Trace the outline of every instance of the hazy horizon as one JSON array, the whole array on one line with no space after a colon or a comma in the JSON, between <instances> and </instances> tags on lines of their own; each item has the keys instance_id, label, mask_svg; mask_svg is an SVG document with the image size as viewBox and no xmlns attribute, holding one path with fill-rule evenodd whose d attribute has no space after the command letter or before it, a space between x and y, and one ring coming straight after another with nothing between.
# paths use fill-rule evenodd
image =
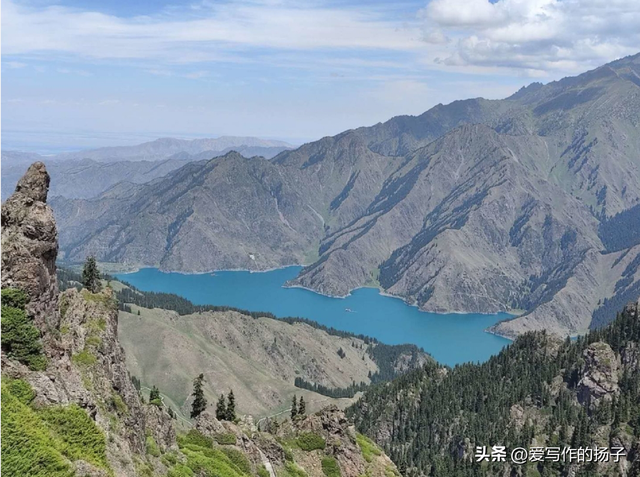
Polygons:
<instances>
[{"instance_id":1,"label":"hazy horizon","mask_svg":"<svg viewBox=\"0 0 640 477\"><path fill-rule=\"evenodd\" d=\"M100 2L93 0L8 0L3 3L2 34L3 111L2 148L48 154L96 147L137 144L160 137L214 137L226 135L281 139L296 145L357 127L370 125L404 114L418 115L436 104L474 97L501 99L534 81L548 82L582 72L637 51L640 40L640 4L631 0L603 4L599 1L517 0L411 0L389 4L375 0L356 2L265 0L173 2Z\"/></svg>"}]
</instances>

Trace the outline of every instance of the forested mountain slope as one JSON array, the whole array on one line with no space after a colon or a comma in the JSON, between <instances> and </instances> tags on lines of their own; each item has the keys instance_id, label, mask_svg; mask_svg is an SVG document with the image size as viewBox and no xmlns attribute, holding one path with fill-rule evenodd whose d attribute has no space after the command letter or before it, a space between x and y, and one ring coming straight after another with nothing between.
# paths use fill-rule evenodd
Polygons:
<instances>
[{"instance_id":1,"label":"forested mountain slope","mask_svg":"<svg viewBox=\"0 0 640 477\"><path fill-rule=\"evenodd\" d=\"M190 272L240 268L258 270L293 264L309 264L292 283L333 295L344 295L358 286L376 285L426 310L489 312L517 309L525 315L497 326L493 331L511 337L530 329L547 329L564 335L584 332L593 323L605 323L615 316L613 304L625 300L636 288L640 277L635 261L639 251L633 243L608 245L616 229L636 226L629 212L640 203L640 56L636 54L575 77L543 85L533 83L505 100L493 101L477 99L436 106L418 117L398 117L372 127L352 130L283 152L270 161L242 158L233 153L207 162L194 163L141 187L117 187L94 200L57 200L53 203L61 229L61 242L65 260L78 261L93 253L101 260Z\"/></svg>"},{"instance_id":2,"label":"forested mountain slope","mask_svg":"<svg viewBox=\"0 0 640 477\"><path fill-rule=\"evenodd\" d=\"M496 475L578 475L582 476L637 475L640 471L640 320L638 303L626 307L614 322L575 341L562 341L548 333L538 332L524 334L498 355L481 365L467 364L449 370L430 364L389 383L370 389L349 411L359 429L382 445L399 466L403 475L455 476ZM622 448L623 458L618 462L553 462L546 458L521 465L510 462L510 452L516 447L537 447L592 447ZM476 462L476 446L500 446L507 447L506 462Z\"/></svg>"}]
</instances>

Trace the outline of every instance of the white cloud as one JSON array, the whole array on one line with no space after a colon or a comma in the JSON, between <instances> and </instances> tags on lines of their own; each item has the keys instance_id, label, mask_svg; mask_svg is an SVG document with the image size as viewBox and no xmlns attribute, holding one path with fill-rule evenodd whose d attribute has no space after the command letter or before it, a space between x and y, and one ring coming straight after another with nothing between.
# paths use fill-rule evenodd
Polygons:
<instances>
[{"instance_id":1,"label":"white cloud","mask_svg":"<svg viewBox=\"0 0 640 477\"><path fill-rule=\"evenodd\" d=\"M418 29L388 18L379 11L330 7L313 4L305 7L289 5L285 2L259 2L251 1L203 4L197 9L169 14L129 18L56 6L37 8L7 0L3 4L3 55L41 54L53 51L93 59L148 59L182 63L223 60L234 61L238 59L238 53L248 48L257 49L305 50L320 49L366 49L407 50L423 48Z\"/></svg>"},{"instance_id":2,"label":"white cloud","mask_svg":"<svg viewBox=\"0 0 640 477\"><path fill-rule=\"evenodd\" d=\"M8 62L3 62L3 66L5 66L11 69L18 69L23 68L27 66L27 64L25 63L14 61L6 61Z\"/></svg>"},{"instance_id":3,"label":"white cloud","mask_svg":"<svg viewBox=\"0 0 640 477\"><path fill-rule=\"evenodd\" d=\"M640 47L640 1L632 0L502 0L492 3L487 0L433 0L421 12L420 16L424 22L424 36L427 40L432 35L449 37L446 52L435 58L436 63L449 66L499 67L522 70L537 77L540 73L567 72L578 72L622 56L637 53Z\"/></svg>"},{"instance_id":4,"label":"white cloud","mask_svg":"<svg viewBox=\"0 0 640 477\"><path fill-rule=\"evenodd\" d=\"M58 68L56 71L61 74L70 74L82 76L91 76L93 75L89 72L84 70L77 69L63 68Z\"/></svg>"}]
</instances>

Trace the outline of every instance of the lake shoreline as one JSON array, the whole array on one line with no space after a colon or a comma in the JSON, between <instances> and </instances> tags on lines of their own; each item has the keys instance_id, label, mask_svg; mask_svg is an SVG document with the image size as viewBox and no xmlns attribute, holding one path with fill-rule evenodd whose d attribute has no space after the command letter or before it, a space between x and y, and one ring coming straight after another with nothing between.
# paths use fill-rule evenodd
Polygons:
<instances>
[{"instance_id":1,"label":"lake shoreline","mask_svg":"<svg viewBox=\"0 0 640 477\"><path fill-rule=\"evenodd\" d=\"M364 289L376 289L381 296L400 300L408 306L414 307L423 313L466 315L471 314L493 315L506 314L512 316L501 321L509 320L517 317L525 312L518 310L500 310L490 313L471 311L435 311L423 310L416 303L412 303L400 296L392 294L377 286L369 286L365 285L353 288L346 295L335 295L327 293L323 293L311 288L302 285L285 283L281 287L288 289L300 289L309 291L321 296L338 299L345 299L351 297L353 291ZM263 270L237 269L220 269L202 272L190 272L166 270L155 267L138 267L129 271L119 272L120 275L134 274L146 269L156 270L165 274L178 274L186 276L192 275L196 276L209 275L214 276L220 272L244 272L252 274L260 274L283 270L294 267L304 268L307 265L293 264ZM514 341L510 338L487 330L487 332L506 339Z\"/></svg>"},{"instance_id":2,"label":"lake shoreline","mask_svg":"<svg viewBox=\"0 0 640 477\"><path fill-rule=\"evenodd\" d=\"M237 271L221 270L211 273L195 273L169 272L153 268L145 268L135 273L124 273L117 275L118 279L125 281L144 291L171 293L184 297L197 305L225 306L256 312L267 312L279 317L301 317L325 326L352 333L369 336L387 344L411 343L421 347L438 361L449 366L470 361L484 361L510 343L509 339L485 332L491 326L512 316L507 313L466 313L458 311L450 313L436 313L422 310L414 303L408 303L402 298L386 293L376 286L364 286L353 289L345 297L331 297L299 285L285 285L299 275L301 266L278 267L275 271L257 273L247 270Z\"/></svg>"}]
</instances>

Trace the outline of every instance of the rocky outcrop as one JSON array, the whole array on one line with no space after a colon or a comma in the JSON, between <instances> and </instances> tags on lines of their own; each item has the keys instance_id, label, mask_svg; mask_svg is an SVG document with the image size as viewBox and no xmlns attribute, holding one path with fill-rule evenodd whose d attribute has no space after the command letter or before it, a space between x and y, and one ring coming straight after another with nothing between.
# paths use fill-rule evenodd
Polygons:
<instances>
[{"instance_id":1,"label":"rocky outcrop","mask_svg":"<svg viewBox=\"0 0 640 477\"><path fill-rule=\"evenodd\" d=\"M584 350L583 357L585 362L581 380L578 385L578 399L580 403L592 408L596 406L603 400L612 400L615 395L619 392L618 379L618 373L619 365L616 355L607 343L597 342L590 345Z\"/></svg>"},{"instance_id":2,"label":"rocky outcrop","mask_svg":"<svg viewBox=\"0 0 640 477\"><path fill-rule=\"evenodd\" d=\"M298 427L300 431L308 431L317 433L325 438L327 443L326 454L335 457L339 464L342 476L347 477L357 477L365 473L366 463L361 451L357 444L355 427L348 421L343 411L334 406L331 406L314 415L308 417L299 423Z\"/></svg>"},{"instance_id":3,"label":"rocky outcrop","mask_svg":"<svg viewBox=\"0 0 640 477\"><path fill-rule=\"evenodd\" d=\"M58 327L57 297L58 293L55 264L58 252L58 236L53 211L46 203L50 179L44 164L39 161L28 168L26 173L18 183L15 192L2 206L2 287L12 287L21 289L27 293L29 298L27 310L45 337L49 336L49 331Z\"/></svg>"},{"instance_id":4,"label":"rocky outcrop","mask_svg":"<svg viewBox=\"0 0 640 477\"><path fill-rule=\"evenodd\" d=\"M116 476L131 476L137 473L136 467L138 460L146 458L146 436L151 436L162 450L176 448L173 425L168 414L154 406L144 406L126 368L124 352L118 341L118 315L117 304L110 288L95 294L85 290L70 289L58 296L55 261L58 248L56 227L51 210L46 204L49 177L43 164L36 162L19 182L15 192L2 207L2 287L18 288L27 292L29 299L27 310L44 339L47 368L43 371L34 371L2 354L2 375L26 381L34 392L33 402L36 407L77 405L85 410L106 436L106 455L110 467ZM99 469L86 462L76 460L73 464L77 475L105 476L104 469Z\"/></svg>"}]
</instances>

